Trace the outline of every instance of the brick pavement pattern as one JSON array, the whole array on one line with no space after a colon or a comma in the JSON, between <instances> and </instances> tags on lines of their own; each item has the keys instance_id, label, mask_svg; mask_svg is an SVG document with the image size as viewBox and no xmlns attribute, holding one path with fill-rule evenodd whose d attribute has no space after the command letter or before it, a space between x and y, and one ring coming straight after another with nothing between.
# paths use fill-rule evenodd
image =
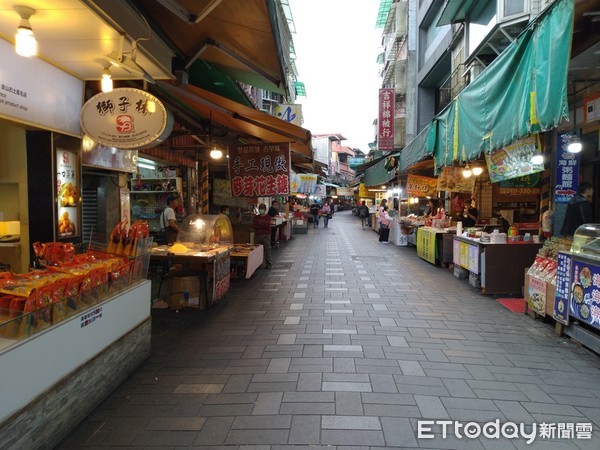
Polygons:
<instances>
[{"instance_id":1,"label":"brick pavement pattern","mask_svg":"<svg viewBox=\"0 0 600 450\"><path fill-rule=\"evenodd\" d=\"M153 319L153 355L141 366L57 447L63 449L137 448L142 449L370 449L377 448L530 449L600 449L600 357L564 338L558 338L547 325L510 311L453 276L450 270L434 267L418 258L414 249L378 244L376 232L361 229L360 219L347 212L337 212L327 228L310 229L307 235L298 235L273 253L275 268L259 271L249 280L235 281L225 301L206 312L167 312ZM490 421L535 423L592 423L592 440L538 439L530 446L522 439L456 438L452 432L443 440L440 426L434 426L434 439L416 439L418 419L473 421L482 424Z\"/></svg>"}]
</instances>

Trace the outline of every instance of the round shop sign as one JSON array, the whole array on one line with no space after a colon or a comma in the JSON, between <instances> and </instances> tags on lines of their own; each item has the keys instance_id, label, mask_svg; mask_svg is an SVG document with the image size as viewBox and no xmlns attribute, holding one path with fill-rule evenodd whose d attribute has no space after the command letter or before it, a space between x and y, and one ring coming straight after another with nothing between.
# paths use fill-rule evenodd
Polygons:
<instances>
[{"instance_id":1,"label":"round shop sign","mask_svg":"<svg viewBox=\"0 0 600 450\"><path fill-rule=\"evenodd\" d=\"M167 138L171 133L173 126L173 116L156 97L145 91L134 88L117 88L110 92L98 94L88 100L83 106L81 113L81 126L84 132L96 142L105 146L126 149L141 149L155 146Z\"/></svg>"}]
</instances>

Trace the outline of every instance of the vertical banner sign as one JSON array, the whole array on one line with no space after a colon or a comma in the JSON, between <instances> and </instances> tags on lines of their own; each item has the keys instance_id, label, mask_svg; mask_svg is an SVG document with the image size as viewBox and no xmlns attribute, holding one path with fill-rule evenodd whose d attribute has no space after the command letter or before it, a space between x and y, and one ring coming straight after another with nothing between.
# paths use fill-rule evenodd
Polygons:
<instances>
[{"instance_id":1,"label":"vertical banner sign","mask_svg":"<svg viewBox=\"0 0 600 450\"><path fill-rule=\"evenodd\" d=\"M378 129L378 139L377 144L378 150L394 150L394 115L395 93L395 89L390 89L384 88L379 90L379 106Z\"/></svg>"},{"instance_id":2,"label":"vertical banner sign","mask_svg":"<svg viewBox=\"0 0 600 450\"><path fill-rule=\"evenodd\" d=\"M556 289L553 317L556 321L568 325L569 320L569 289L570 281L571 255L567 253L559 252L557 258L557 266Z\"/></svg>"},{"instance_id":3,"label":"vertical banner sign","mask_svg":"<svg viewBox=\"0 0 600 450\"><path fill-rule=\"evenodd\" d=\"M578 183L579 160L580 153L568 153L567 148L573 135L570 133L557 133L557 153L555 197L555 201L559 203L567 203L577 194L579 181Z\"/></svg>"},{"instance_id":4,"label":"vertical banner sign","mask_svg":"<svg viewBox=\"0 0 600 450\"><path fill-rule=\"evenodd\" d=\"M57 149L56 154L56 182L57 194L58 234L59 238L78 236L80 234L77 229L79 221L79 190L77 185L79 177L78 172L78 158L76 153L61 149Z\"/></svg>"},{"instance_id":5,"label":"vertical banner sign","mask_svg":"<svg viewBox=\"0 0 600 450\"><path fill-rule=\"evenodd\" d=\"M229 161L229 168L231 176L231 189L233 197L268 197L278 195L286 195L290 193L290 143L262 143L234 147L230 150Z\"/></svg>"}]
</instances>

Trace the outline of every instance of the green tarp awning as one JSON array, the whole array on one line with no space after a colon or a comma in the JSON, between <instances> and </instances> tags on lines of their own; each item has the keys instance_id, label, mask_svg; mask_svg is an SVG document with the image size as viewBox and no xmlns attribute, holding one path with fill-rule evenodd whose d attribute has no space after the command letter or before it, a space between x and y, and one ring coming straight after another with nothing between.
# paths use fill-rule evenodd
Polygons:
<instances>
[{"instance_id":1,"label":"green tarp awning","mask_svg":"<svg viewBox=\"0 0 600 450\"><path fill-rule=\"evenodd\" d=\"M436 131L428 130L427 148L433 148L437 168L452 165L453 161L465 162L478 158L481 153L500 148L530 134L554 128L568 115L567 92L568 70L573 26L574 0L558 0L527 27L515 41L496 59L439 114L427 125ZM410 142L405 160L409 162L426 156L420 143ZM401 167L407 168L401 157ZM421 133L416 138L423 141Z\"/></svg>"},{"instance_id":2,"label":"green tarp awning","mask_svg":"<svg viewBox=\"0 0 600 450\"><path fill-rule=\"evenodd\" d=\"M395 176L395 170L393 169L389 171L386 167L387 160L389 156L395 156L398 154L394 153L382 158L378 163L370 167L365 170L364 182L366 186L374 186L378 185L385 184L392 178Z\"/></svg>"},{"instance_id":3,"label":"green tarp awning","mask_svg":"<svg viewBox=\"0 0 600 450\"><path fill-rule=\"evenodd\" d=\"M399 169L401 173L405 171L412 165L428 156L433 154L435 142L435 136L437 129L433 123L429 123L402 151L400 157Z\"/></svg>"}]
</instances>

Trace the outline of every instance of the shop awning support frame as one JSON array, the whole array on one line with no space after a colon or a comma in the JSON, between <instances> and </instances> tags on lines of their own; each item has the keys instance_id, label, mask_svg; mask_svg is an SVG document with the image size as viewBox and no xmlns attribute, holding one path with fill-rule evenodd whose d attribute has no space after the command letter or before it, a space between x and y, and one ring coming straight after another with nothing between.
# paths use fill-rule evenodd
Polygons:
<instances>
[{"instance_id":1,"label":"shop awning support frame","mask_svg":"<svg viewBox=\"0 0 600 450\"><path fill-rule=\"evenodd\" d=\"M281 81L271 76L263 70L250 61L229 48L222 45L214 39L208 38L202 45L198 51L189 59L185 65L185 70L188 70L189 68L207 48L212 47L218 50L238 62L242 64L255 73L261 76L274 84L279 88L281 85Z\"/></svg>"}]
</instances>

